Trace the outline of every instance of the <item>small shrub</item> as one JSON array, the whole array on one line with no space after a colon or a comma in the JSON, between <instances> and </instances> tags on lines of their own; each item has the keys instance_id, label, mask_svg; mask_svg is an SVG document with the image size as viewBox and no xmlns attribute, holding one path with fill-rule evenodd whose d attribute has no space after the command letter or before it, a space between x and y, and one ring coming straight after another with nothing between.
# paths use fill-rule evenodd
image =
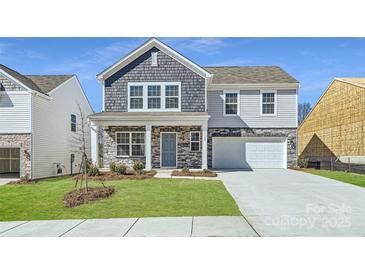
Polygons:
<instances>
[{"instance_id":1,"label":"small shrub","mask_svg":"<svg viewBox=\"0 0 365 274\"><path fill-rule=\"evenodd\" d=\"M133 168L138 174L142 174L144 167L144 165L142 161L137 160L133 162Z\"/></svg>"},{"instance_id":2,"label":"small shrub","mask_svg":"<svg viewBox=\"0 0 365 274\"><path fill-rule=\"evenodd\" d=\"M300 157L299 159L298 157L298 166L301 168L307 168L308 166L308 159Z\"/></svg>"},{"instance_id":3,"label":"small shrub","mask_svg":"<svg viewBox=\"0 0 365 274\"><path fill-rule=\"evenodd\" d=\"M122 175L126 174L127 168L128 167L124 164L116 164L115 168L115 172L121 175Z\"/></svg>"},{"instance_id":4,"label":"small shrub","mask_svg":"<svg viewBox=\"0 0 365 274\"><path fill-rule=\"evenodd\" d=\"M116 164L113 162L111 162L110 161L109 166L110 171L115 172L116 172Z\"/></svg>"},{"instance_id":5,"label":"small shrub","mask_svg":"<svg viewBox=\"0 0 365 274\"><path fill-rule=\"evenodd\" d=\"M91 164L90 166L89 164L88 171L88 176L99 176L100 174L100 172L98 168L95 164Z\"/></svg>"},{"instance_id":6,"label":"small shrub","mask_svg":"<svg viewBox=\"0 0 365 274\"><path fill-rule=\"evenodd\" d=\"M189 168L185 167L182 169L182 173L189 173L190 172Z\"/></svg>"},{"instance_id":7,"label":"small shrub","mask_svg":"<svg viewBox=\"0 0 365 274\"><path fill-rule=\"evenodd\" d=\"M203 169L203 173L207 174L210 173L211 173L211 171L207 169Z\"/></svg>"},{"instance_id":8,"label":"small shrub","mask_svg":"<svg viewBox=\"0 0 365 274\"><path fill-rule=\"evenodd\" d=\"M20 177L19 181L22 182L29 182L30 180L29 176L30 175L26 174L25 175Z\"/></svg>"}]
</instances>

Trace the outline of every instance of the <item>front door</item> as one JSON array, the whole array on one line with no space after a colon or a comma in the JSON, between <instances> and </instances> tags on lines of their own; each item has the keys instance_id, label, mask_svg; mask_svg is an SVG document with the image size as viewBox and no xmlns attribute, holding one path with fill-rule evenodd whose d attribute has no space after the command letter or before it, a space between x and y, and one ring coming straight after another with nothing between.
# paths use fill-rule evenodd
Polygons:
<instances>
[{"instance_id":1,"label":"front door","mask_svg":"<svg viewBox=\"0 0 365 274\"><path fill-rule=\"evenodd\" d=\"M161 133L161 167L176 167L176 133Z\"/></svg>"}]
</instances>

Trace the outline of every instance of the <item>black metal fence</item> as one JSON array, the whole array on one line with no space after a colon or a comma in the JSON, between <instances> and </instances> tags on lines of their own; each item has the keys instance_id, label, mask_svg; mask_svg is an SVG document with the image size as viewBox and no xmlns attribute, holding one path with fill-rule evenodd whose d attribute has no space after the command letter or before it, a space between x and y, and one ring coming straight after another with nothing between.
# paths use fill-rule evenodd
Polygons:
<instances>
[{"instance_id":1,"label":"black metal fence","mask_svg":"<svg viewBox=\"0 0 365 274\"><path fill-rule=\"evenodd\" d=\"M310 160L308 161L307 166L309 168L321 169L325 170L340 171L356 173L361 174L365 174L365 164L362 164L352 163L350 159L349 158L347 162L342 162L339 160L335 158L330 158L332 159L320 160L316 161Z\"/></svg>"}]
</instances>

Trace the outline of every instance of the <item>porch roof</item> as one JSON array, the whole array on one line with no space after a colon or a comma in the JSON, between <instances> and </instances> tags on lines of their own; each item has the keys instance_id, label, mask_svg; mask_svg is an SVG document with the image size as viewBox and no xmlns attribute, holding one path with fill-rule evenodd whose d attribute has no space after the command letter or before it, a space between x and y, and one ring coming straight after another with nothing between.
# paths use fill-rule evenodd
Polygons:
<instances>
[{"instance_id":1,"label":"porch roof","mask_svg":"<svg viewBox=\"0 0 365 274\"><path fill-rule=\"evenodd\" d=\"M207 112L99 112L101 113L96 113L89 116L90 121L94 122L97 125L101 126L124 125L201 125L207 122L210 117Z\"/></svg>"}]
</instances>

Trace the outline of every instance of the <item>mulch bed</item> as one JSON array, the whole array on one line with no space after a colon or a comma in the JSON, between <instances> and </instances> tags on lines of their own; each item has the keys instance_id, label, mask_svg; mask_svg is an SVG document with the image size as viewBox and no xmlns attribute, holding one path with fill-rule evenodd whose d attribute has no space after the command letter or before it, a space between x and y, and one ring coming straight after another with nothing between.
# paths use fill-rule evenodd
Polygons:
<instances>
[{"instance_id":1,"label":"mulch bed","mask_svg":"<svg viewBox=\"0 0 365 274\"><path fill-rule=\"evenodd\" d=\"M88 188L88 192L85 192L85 189L77 189L68 193L64 196L64 206L68 208L72 208L89 202L98 200L106 198L110 196L115 192L115 188L113 186L109 186L107 187L100 187Z\"/></svg>"},{"instance_id":2,"label":"mulch bed","mask_svg":"<svg viewBox=\"0 0 365 274\"><path fill-rule=\"evenodd\" d=\"M116 180L135 179L147 179L155 176L157 172L155 170L151 170L138 175L135 171L128 171L127 174L122 175L114 172L109 171L111 172L102 173L101 175L97 176L88 176L88 180L101 181L112 181ZM82 175L77 175L72 178L75 180L80 179Z\"/></svg>"},{"instance_id":3,"label":"mulch bed","mask_svg":"<svg viewBox=\"0 0 365 274\"><path fill-rule=\"evenodd\" d=\"M192 171L186 172L175 170L170 174L173 176L184 176L201 177L217 177L217 174L215 172L211 171Z\"/></svg>"},{"instance_id":4,"label":"mulch bed","mask_svg":"<svg viewBox=\"0 0 365 274\"><path fill-rule=\"evenodd\" d=\"M30 185L38 183L38 181L36 180L13 180L15 181L11 181L6 184L10 185Z\"/></svg>"}]
</instances>

